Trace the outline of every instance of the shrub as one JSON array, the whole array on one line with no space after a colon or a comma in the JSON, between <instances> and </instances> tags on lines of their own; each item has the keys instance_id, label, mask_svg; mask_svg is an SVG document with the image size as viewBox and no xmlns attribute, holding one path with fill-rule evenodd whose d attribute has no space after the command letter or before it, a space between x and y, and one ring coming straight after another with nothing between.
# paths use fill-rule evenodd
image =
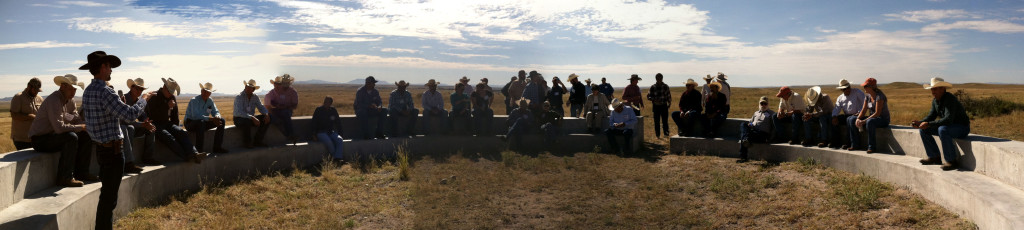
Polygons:
<instances>
[{"instance_id":1,"label":"shrub","mask_svg":"<svg viewBox=\"0 0 1024 230\"><path fill-rule=\"evenodd\" d=\"M1024 104L1017 103L997 97L976 98L971 96L964 90L958 90L954 93L964 107L968 114L972 119L977 118L990 117L1002 115L1011 113L1017 110L1024 110Z\"/></svg>"}]
</instances>

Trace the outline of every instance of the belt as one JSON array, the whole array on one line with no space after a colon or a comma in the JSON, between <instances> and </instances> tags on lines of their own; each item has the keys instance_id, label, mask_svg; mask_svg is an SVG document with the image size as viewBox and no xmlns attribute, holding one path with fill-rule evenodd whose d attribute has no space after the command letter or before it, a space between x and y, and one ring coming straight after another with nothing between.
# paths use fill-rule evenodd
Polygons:
<instances>
[{"instance_id":1,"label":"belt","mask_svg":"<svg viewBox=\"0 0 1024 230\"><path fill-rule=\"evenodd\" d=\"M122 140L118 139L119 140L108 141L110 142L102 143L96 142L96 145L99 146L109 148L122 145Z\"/></svg>"}]
</instances>

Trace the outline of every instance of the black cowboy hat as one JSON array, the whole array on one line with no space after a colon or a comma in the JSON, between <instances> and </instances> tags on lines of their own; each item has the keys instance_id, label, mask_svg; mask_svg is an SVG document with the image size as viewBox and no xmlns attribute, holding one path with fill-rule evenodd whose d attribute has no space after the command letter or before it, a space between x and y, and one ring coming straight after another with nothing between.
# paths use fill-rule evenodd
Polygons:
<instances>
[{"instance_id":1,"label":"black cowboy hat","mask_svg":"<svg viewBox=\"0 0 1024 230\"><path fill-rule=\"evenodd\" d=\"M91 53L87 57L88 62L80 67L79 66L79 70L88 70L95 65L100 65L104 63L109 63L111 68L118 68L121 64L121 60L116 56L112 55L108 55L103 51L96 51Z\"/></svg>"}]
</instances>

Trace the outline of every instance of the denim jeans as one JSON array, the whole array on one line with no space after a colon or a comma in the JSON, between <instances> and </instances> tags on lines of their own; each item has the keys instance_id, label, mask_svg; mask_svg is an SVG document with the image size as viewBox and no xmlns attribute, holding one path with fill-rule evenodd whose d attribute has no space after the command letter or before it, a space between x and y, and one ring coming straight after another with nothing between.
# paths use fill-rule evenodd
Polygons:
<instances>
[{"instance_id":1,"label":"denim jeans","mask_svg":"<svg viewBox=\"0 0 1024 230\"><path fill-rule=\"evenodd\" d=\"M122 153L127 163L128 162L134 162L135 159L134 154L134 138L143 137L144 147L141 155L143 159L151 159L155 150L155 135L147 130L136 127L132 125L122 125L125 136L123 140Z\"/></svg>"},{"instance_id":2,"label":"denim jeans","mask_svg":"<svg viewBox=\"0 0 1024 230\"><path fill-rule=\"evenodd\" d=\"M289 109L271 109L270 111L271 123L275 125L282 133L286 138L295 138L294 133L294 126L292 120L293 111Z\"/></svg>"},{"instance_id":3,"label":"denim jeans","mask_svg":"<svg viewBox=\"0 0 1024 230\"><path fill-rule=\"evenodd\" d=\"M374 137L384 137L383 128L384 130L387 119L388 111L389 110L383 108L373 111L369 110L358 112L356 114L357 119L360 124L360 132L362 133L363 139L371 139ZM371 135L370 131L370 127L372 119L377 119L376 122L377 126Z\"/></svg>"},{"instance_id":4,"label":"denim jeans","mask_svg":"<svg viewBox=\"0 0 1024 230\"><path fill-rule=\"evenodd\" d=\"M671 114L673 121L677 127L677 131L680 136L688 136L692 135L692 131L695 123L699 120L701 115L697 110L691 110L684 113L681 111L676 111Z\"/></svg>"},{"instance_id":5,"label":"denim jeans","mask_svg":"<svg viewBox=\"0 0 1024 230\"><path fill-rule=\"evenodd\" d=\"M743 122L740 128L740 141L747 141L751 143L760 142L767 142L770 135L769 133L762 132L751 127L748 122ZM741 144L740 149L740 158L744 159L748 159L748 148Z\"/></svg>"},{"instance_id":6,"label":"denim jeans","mask_svg":"<svg viewBox=\"0 0 1024 230\"><path fill-rule=\"evenodd\" d=\"M332 131L330 132L322 132L316 134L317 139L324 144L328 153L335 159L343 159L343 142L342 137L337 133Z\"/></svg>"},{"instance_id":7,"label":"denim jeans","mask_svg":"<svg viewBox=\"0 0 1024 230\"><path fill-rule=\"evenodd\" d=\"M932 135L938 135L942 145L942 153L943 157L947 163L957 162L957 157L960 156L953 140L955 138L966 138L970 132L970 128L968 125L958 124L948 124L950 125L933 126L923 130L920 133L928 158L939 158L939 149Z\"/></svg>"},{"instance_id":8,"label":"denim jeans","mask_svg":"<svg viewBox=\"0 0 1024 230\"><path fill-rule=\"evenodd\" d=\"M198 152L188 136L187 132L176 125L170 124L163 124L161 125L157 125L155 134L157 139L162 143L170 150L181 158L186 161L190 161L194 155Z\"/></svg>"},{"instance_id":9,"label":"denim jeans","mask_svg":"<svg viewBox=\"0 0 1024 230\"><path fill-rule=\"evenodd\" d=\"M858 149L861 144L860 141L860 135L861 135L859 130L856 126L857 117L856 115L848 116L846 120L848 132L848 138L850 143L850 147Z\"/></svg>"},{"instance_id":10,"label":"denim jeans","mask_svg":"<svg viewBox=\"0 0 1024 230\"><path fill-rule=\"evenodd\" d=\"M222 118L220 118L220 125L214 127L212 122L205 120L185 120L185 126L189 133L194 134L196 137L195 145L196 149L201 151L204 149L205 135L206 131L212 128L216 128L214 139L214 149L223 147L222 145L226 121Z\"/></svg>"},{"instance_id":11,"label":"denim jeans","mask_svg":"<svg viewBox=\"0 0 1024 230\"><path fill-rule=\"evenodd\" d=\"M890 117L878 117L876 118L871 118L867 119L864 127L866 132L868 136L868 143L867 150L877 150L876 135L876 129L881 128L887 128L890 122ZM851 146L856 147L860 142L859 137L859 133L855 133L851 133ZM851 125L852 129L856 132L857 129L855 125ZM857 122L855 116L853 121L853 122Z\"/></svg>"},{"instance_id":12,"label":"denim jeans","mask_svg":"<svg viewBox=\"0 0 1024 230\"><path fill-rule=\"evenodd\" d=\"M101 182L100 194L96 212L95 229L112 229L112 212L117 205L118 193L124 171L124 165L125 161L121 152L122 140L115 140L108 148L98 144L95 149L98 163L100 167L99 171L99 175Z\"/></svg>"},{"instance_id":13,"label":"denim jeans","mask_svg":"<svg viewBox=\"0 0 1024 230\"><path fill-rule=\"evenodd\" d=\"M615 152L622 151L626 153L632 153L632 145L634 132L633 129L620 129L610 128L605 131L611 150ZM624 139L625 146L625 150L620 149L616 137L621 135Z\"/></svg>"},{"instance_id":14,"label":"denim jeans","mask_svg":"<svg viewBox=\"0 0 1024 230\"><path fill-rule=\"evenodd\" d=\"M84 176L88 174L91 161L92 151L92 142L88 134L84 131L80 132L68 132L58 134L54 133L32 136L34 149L40 152L45 152L50 153L60 151L60 156L57 171L57 180L66 180L72 178L76 175L80 176Z\"/></svg>"},{"instance_id":15,"label":"denim jeans","mask_svg":"<svg viewBox=\"0 0 1024 230\"><path fill-rule=\"evenodd\" d=\"M582 112L583 106L583 104L576 104L570 103L570 113L571 117L578 117L583 111Z\"/></svg>"},{"instance_id":16,"label":"denim jeans","mask_svg":"<svg viewBox=\"0 0 1024 230\"><path fill-rule=\"evenodd\" d=\"M789 141L800 141L801 139L799 134L803 130L804 122L802 119L803 113L795 113L790 116L781 118L782 119L777 119L777 124L786 123L791 123L791 133ZM783 129L776 128L776 137L784 137L783 133Z\"/></svg>"},{"instance_id":17,"label":"denim jeans","mask_svg":"<svg viewBox=\"0 0 1024 230\"><path fill-rule=\"evenodd\" d=\"M837 124L830 126L830 141L831 145L836 146L841 146L843 142L849 142L850 140L848 137L845 141L842 139L841 126L847 126L848 135L850 129L857 129L852 126L848 126L848 120L851 115L838 115L833 117L830 117L830 119L834 118L837 120ZM831 125L831 121L828 123Z\"/></svg>"},{"instance_id":18,"label":"denim jeans","mask_svg":"<svg viewBox=\"0 0 1024 230\"><path fill-rule=\"evenodd\" d=\"M240 134L242 135L243 144L247 146L253 144L253 137L251 133L251 128L258 125L257 132L255 136L255 143L262 143L266 133L269 127L269 125L254 124L250 118L246 117L234 117L233 120L236 128L241 130ZM255 116L260 123L261 123L266 119L266 115L258 115L260 116Z\"/></svg>"},{"instance_id":19,"label":"denim jeans","mask_svg":"<svg viewBox=\"0 0 1024 230\"><path fill-rule=\"evenodd\" d=\"M514 121L510 127L506 135L509 139L514 139L515 146L522 146L522 141L523 137L530 132L533 126L533 122L527 119L519 119Z\"/></svg>"},{"instance_id":20,"label":"denim jeans","mask_svg":"<svg viewBox=\"0 0 1024 230\"><path fill-rule=\"evenodd\" d=\"M656 136L660 137L662 133L669 134L668 117L669 105L652 105L652 114L654 121L654 127Z\"/></svg>"},{"instance_id":21,"label":"denim jeans","mask_svg":"<svg viewBox=\"0 0 1024 230\"><path fill-rule=\"evenodd\" d=\"M424 110L422 114L422 123L424 134L429 134L434 135L442 133L446 131L447 123L448 118L447 117L448 112L446 110L442 110L437 114L435 115L426 110Z\"/></svg>"},{"instance_id":22,"label":"denim jeans","mask_svg":"<svg viewBox=\"0 0 1024 230\"><path fill-rule=\"evenodd\" d=\"M419 113L419 109L411 109L408 116L396 110L389 110L389 118L391 126L390 132L392 137L405 136L411 136L415 135L415 130L417 119ZM403 122L408 125L401 127L400 126Z\"/></svg>"},{"instance_id":23,"label":"denim jeans","mask_svg":"<svg viewBox=\"0 0 1024 230\"><path fill-rule=\"evenodd\" d=\"M493 120L494 114L493 110L488 108L486 109L474 109L472 112L472 125L473 129L477 135L492 135Z\"/></svg>"},{"instance_id":24,"label":"denim jeans","mask_svg":"<svg viewBox=\"0 0 1024 230\"><path fill-rule=\"evenodd\" d=\"M32 148L32 146L31 142L26 142L14 141L14 144L16 148L16 150L21 150L29 148Z\"/></svg>"},{"instance_id":25,"label":"denim jeans","mask_svg":"<svg viewBox=\"0 0 1024 230\"><path fill-rule=\"evenodd\" d=\"M815 140L813 129L815 125L815 121L817 121L819 128L817 138L818 142L827 142L830 128L831 126L831 116L823 115L803 122L808 123L804 125L804 132L805 140Z\"/></svg>"}]
</instances>

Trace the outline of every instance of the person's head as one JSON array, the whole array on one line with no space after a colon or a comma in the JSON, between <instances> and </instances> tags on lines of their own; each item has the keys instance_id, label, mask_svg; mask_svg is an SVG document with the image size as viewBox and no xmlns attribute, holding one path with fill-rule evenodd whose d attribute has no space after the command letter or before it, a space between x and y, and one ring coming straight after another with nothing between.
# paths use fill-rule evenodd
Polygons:
<instances>
[{"instance_id":1,"label":"person's head","mask_svg":"<svg viewBox=\"0 0 1024 230\"><path fill-rule=\"evenodd\" d=\"M554 77L553 77L551 81L553 85L561 82L559 78L556 76Z\"/></svg>"},{"instance_id":2,"label":"person's head","mask_svg":"<svg viewBox=\"0 0 1024 230\"><path fill-rule=\"evenodd\" d=\"M784 86L782 87L781 87L776 95L776 97L781 98L788 101L792 94L792 90L788 86Z\"/></svg>"},{"instance_id":3,"label":"person's head","mask_svg":"<svg viewBox=\"0 0 1024 230\"><path fill-rule=\"evenodd\" d=\"M165 98L173 98L173 94L168 89L166 85L165 86L160 88L158 91L162 97L163 96Z\"/></svg>"},{"instance_id":4,"label":"person's head","mask_svg":"<svg viewBox=\"0 0 1024 230\"><path fill-rule=\"evenodd\" d=\"M460 82L455 85L456 93L459 93L464 92L465 86L465 84Z\"/></svg>"},{"instance_id":5,"label":"person's head","mask_svg":"<svg viewBox=\"0 0 1024 230\"><path fill-rule=\"evenodd\" d=\"M400 92L402 92L406 91L407 87L409 84L403 80L400 80L400 81L396 83L397 90Z\"/></svg>"},{"instance_id":6,"label":"person's head","mask_svg":"<svg viewBox=\"0 0 1024 230\"><path fill-rule=\"evenodd\" d=\"M59 90L62 94L64 96L64 100L68 100L72 99L77 91L77 88L76 88L70 84L66 83L62 83L60 86Z\"/></svg>"},{"instance_id":7,"label":"person's head","mask_svg":"<svg viewBox=\"0 0 1024 230\"><path fill-rule=\"evenodd\" d=\"M331 107L333 103L333 98L330 96L325 96L322 106L325 107Z\"/></svg>"},{"instance_id":8,"label":"person's head","mask_svg":"<svg viewBox=\"0 0 1024 230\"><path fill-rule=\"evenodd\" d=\"M767 96L762 96L759 101L758 104L758 110L761 111L765 111L769 108L768 105L769 105Z\"/></svg>"},{"instance_id":9,"label":"person's head","mask_svg":"<svg viewBox=\"0 0 1024 230\"><path fill-rule=\"evenodd\" d=\"M546 101L543 104L543 109L544 111L548 111L552 109L551 108L550 102Z\"/></svg>"},{"instance_id":10,"label":"person's head","mask_svg":"<svg viewBox=\"0 0 1024 230\"><path fill-rule=\"evenodd\" d=\"M179 85L174 79L170 78L161 78L164 84L162 88L161 89L161 94L166 98L172 98L172 99L176 96L180 94L180 87Z\"/></svg>"},{"instance_id":11,"label":"person's head","mask_svg":"<svg viewBox=\"0 0 1024 230\"><path fill-rule=\"evenodd\" d=\"M459 82L464 84L468 85L470 80L468 77L464 76L460 79L459 78Z\"/></svg>"},{"instance_id":12,"label":"person's head","mask_svg":"<svg viewBox=\"0 0 1024 230\"><path fill-rule=\"evenodd\" d=\"M591 89L591 94L595 95L600 94L599 90L597 90L598 86L597 84L591 84L590 86L592 90Z\"/></svg>"},{"instance_id":13,"label":"person's head","mask_svg":"<svg viewBox=\"0 0 1024 230\"><path fill-rule=\"evenodd\" d=\"M41 93L41 84L42 84L40 79L34 77L34 78L30 79L27 85L25 92L28 96L33 97L37 96L40 91Z\"/></svg>"},{"instance_id":14,"label":"person's head","mask_svg":"<svg viewBox=\"0 0 1024 230\"><path fill-rule=\"evenodd\" d=\"M947 91L945 87L934 87L930 89L932 95L934 99L941 99L941 98L946 92Z\"/></svg>"},{"instance_id":15,"label":"person's head","mask_svg":"<svg viewBox=\"0 0 1024 230\"><path fill-rule=\"evenodd\" d=\"M522 81L525 81L526 75L527 77L527 72L524 70L519 70L518 75L518 79Z\"/></svg>"},{"instance_id":16,"label":"person's head","mask_svg":"<svg viewBox=\"0 0 1024 230\"><path fill-rule=\"evenodd\" d=\"M841 79L837 88L838 89L846 96L849 96L852 91L853 90L849 81L845 79Z\"/></svg>"},{"instance_id":17,"label":"person's head","mask_svg":"<svg viewBox=\"0 0 1024 230\"><path fill-rule=\"evenodd\" d=\"M200 84L201 92L200 96L201 94L202 99L207 100L209 99L212 94L212 93L216 91L213 87L212 83L208 82L204 84Z\"/></svg>"},{"instance_id":18,"label":"person's head","mask_svg":"<svg viewBox=\"0 0 1024 230\"><path fill-rule=\"evenodd\" d=\"M630 83L630 85L636 85L641 78L637 75L639 74L632 74L629 79Z\"/></svg>"},{"instance_id":19,"label":"person's head","mask_svg":"<svg viewBox=\"0 0 1024 230\"><path fill-rule=\"evenodd\" d=\"M475 85L475 90L480 93L484 93L486 90L486 84L481 82Z\"/></svg>"},{"instance_id":20,"label":"person's head","mask_svg":"<svg viewBox=\"0 0 1024 230\"><path fill-rule=\"evenodd\" d=\"M698 83L691 78L692 79L687 79L685 86L687 91L695 90L698 84Z\"/></svg>"},{"instance_id":21,"label":"person's head","mask_svg":"<svg viewBox=\"0 0 1024 230\"><path fill-rule=\"evenodd\" d=\"M143 79L141 78L137 78L135 79L128 79L126 84L129 89L129 91L128 95L132 98L138 98L146 88L145 87L145 83Z\"/></svg>"},{"instance_id":22,"label":"person's head","mask_svg":"<svg viewBox=\"0 0 1024 230\"><path fill-rule=\"evenodd\" d=\"M606 78L601 78L601 82L604 83L606 83Z\"/></svg>"},{"instance_id":23,"label":"person's head","mask_svg":"<svg viewBox=\"0 0 1024 230\"><path fill-rule=\"evenodd\" d=\"M100 79L104 81L109 81L112 72L112 68L118 68L121 64L121 60L116 56L112 55L108 55L103 51L96 51L87 55L87 63L80 67L79 70L88 70L93 75L95 79Z\"/></svg>"},{"instance_id":24,"label":"person's head","mask_svg":"<svg viewBox=\"0 0 1024 230\"><path fill-rule=\"evenodd\" d=\"M713 97L717 97L717 94L721 88L721 86L718 82L714 82L714 83L709 84L709 91L710 89L712 93L711 96Z\"/></svg>"},{"instance_id":25,"label":"person's head","mask_svg":"<svg viewBox=\"0 0 1024 230\"><path fill-rule=\"evenodd\" d=\"M862 87L863 87L866 93L874 94L876 92L877 88L877 80L873 78L867 78L863 84L862 82Z\"/></svg>"},{"instance_id":26,"label":"person's head","mask_svg":"<svg viewBox=\"0 0 1024 230\"><path fill-rule=\"evenodd\" d=\"M59 90L65 97L65 100L69 100L74 97L74 95L77 91L76 86L84 89L84 83L78 81L77 77L71 74L67 74L63 76L54 76L54 83L60 87Z\"/></svg>"},{"instance_id":27,"label":"person's head","mask_svg":"<svg viewBox=\"0 0 1024 230\"><path fill-rule=\"evenodd\" d=\"M426 85L428 87L428 91L431 92L436 92L436 87L437 89L438 82L435 81L435 79L429 79Z\"/></svg>"},{"instance_id":28,"label":"person's head","mask_svg":"<svg viewBox=\"0 0 1024 230\"><path fill-rule=\"evenodd\" d=\"M663 81L663 75L661 73L657 73L655 76L656 82L658 83L662 83Z\"/></svg>"},{"instance_id":29,"label":"person's head","mask_svg":"<svg viewBox=\"0 0 1024 230\"><path fill-rule=\"evenodd\" d=\"M373 76L368 76L364 81L365 85L363 86L367 89L374 89L375 85L377 82Z\"/></svg>"},{"instance_id":30,"label":"person's head","mask_svg":"<svg viewBox=\"0 0 1024 230\"><path fill-rule=\"evenodd\" d=\"M254 79L250 79L249 81L243 81L243 83L245 87L244 89L244 93L248 95L252 95L259 87Z\"/></svg>"},{"instance_id":31,"label":"person's head","mask_svg":"<svg viewBox=\"0 0 1024 230\"><path fill-rule=\"evenodd\" d=\"M951 83L943 81L944 79L937 77L931 79L930 84L923 85L925 89L929 89L934 99L938 100L942 98L945 93L953 87Z\"/></svg>"},{"instance_id":32,"label":"person's head","mask_svg":"<svg viewBox=\"0 0 1024 230\"><path fill-rule=\"evenodd\" d=\"M702 79L704 79L706 84L710 84L713 78L709 73L707 76Z\"/></svg>"},{"instance_id":33,"label":"person's head","mask_svg":"<svg viewBox=\"0 0 1024 230\"><path fill-rule=\"evenodd\" d=\"M612 100L611 105L612 106L614 111L618 113L620 113L623 111L626 104L617 98L616 98Z\"/></svg>"}]
</instances>

